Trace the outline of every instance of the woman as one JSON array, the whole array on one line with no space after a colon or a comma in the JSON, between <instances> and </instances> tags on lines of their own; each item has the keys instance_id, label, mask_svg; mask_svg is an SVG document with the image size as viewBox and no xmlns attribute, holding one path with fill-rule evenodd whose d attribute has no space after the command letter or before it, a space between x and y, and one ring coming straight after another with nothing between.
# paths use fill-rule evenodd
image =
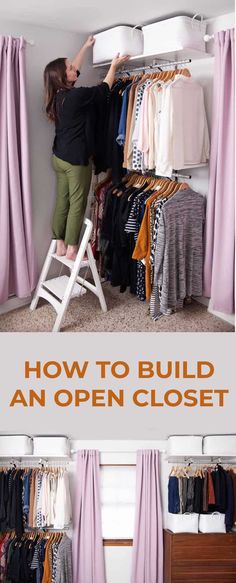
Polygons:
<instances>
[{"instance_id":1,"label":"woman","mask_svg":"<svg viewBox=\"0 0 236 583\"><path fill-rule=\"evenodd\" d=\"M71 63L67 58L58 58L47 65L44 72L45 98L47 118L55 123L56 132L53 147L53 165L57 178L57 195L53 221L53 237L57 239L57 255L66 255L68 259L74 260L77 254L79 238L87 203L87 199L90 187L92 171L92 148L88 135L89 120L91 116L91 109L99 100L103 100L105 106L108 94L113 84L117 67L126 61L129 57L115 57L104 80L99 86L74 88L85 55L88 49L93 46L95 40L91 35Z\"/></svg>"}]
</instances>

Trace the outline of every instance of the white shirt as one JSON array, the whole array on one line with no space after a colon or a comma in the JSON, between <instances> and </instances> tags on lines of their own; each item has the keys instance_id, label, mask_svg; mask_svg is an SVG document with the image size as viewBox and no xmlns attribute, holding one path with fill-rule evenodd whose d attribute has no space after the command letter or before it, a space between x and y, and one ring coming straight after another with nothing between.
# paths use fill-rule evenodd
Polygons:
<instances>
[{"instance_id":1,"label":"white shirt","mask_svg":"<svg viewBox=\"0 0 236 583\"><path fill-rule=\"evenodd\" d=\"M178 75L167 87L163 86L163 96L159 138L159 147L157 148L156 165L156 173L161 175L170 176L173 169L179 170L191 166L206 162L209 157L210 143L204 101L204 96L202 86L192 79L184 76Z\"/></svg>"}]
</instances>

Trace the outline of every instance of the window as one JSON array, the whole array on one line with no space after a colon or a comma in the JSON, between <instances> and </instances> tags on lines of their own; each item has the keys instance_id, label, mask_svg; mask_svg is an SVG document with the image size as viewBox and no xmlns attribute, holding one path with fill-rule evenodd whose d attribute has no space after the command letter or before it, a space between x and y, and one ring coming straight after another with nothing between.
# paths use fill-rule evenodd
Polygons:
<instances>
[{"instance_id":1,"label":"window","mask_svg":"<svg viewBox=\"0 0 236 583\"><path fill-rule=\"evenodd\" d=\"M136 477L136 466L101 466L101 493L102 515L102 534L104 539L133 539L134 531L135 509Z\"/></svg>"}]
</instances>

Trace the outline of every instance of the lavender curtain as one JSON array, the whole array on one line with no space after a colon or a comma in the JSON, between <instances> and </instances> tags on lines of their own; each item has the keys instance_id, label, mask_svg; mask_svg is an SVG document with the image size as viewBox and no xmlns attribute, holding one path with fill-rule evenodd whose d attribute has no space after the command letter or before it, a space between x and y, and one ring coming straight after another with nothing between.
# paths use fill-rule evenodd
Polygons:
<instances>
[{"instance_id":1,"label":"lavender curtain","mask_svg":"<svg viewBox=\"0 0 236 583\"><path fill-rule=\"evenodd\" d=\"M82 450L77 452L77 469L76 480L75 503L75 515L73 537L73 583L105 583L105 567L101 523L101 513L99 483L99 452L94 450Z\"/></svg>"},{"instance_id":2,"label":"lavender curtain","mask_svg":"<svg viewBox=\"0 0 236 583\"><path fill-rule=\"evenodd\" d=\"M207 201L206 236L206 247L204 267L204 295L211 298L213 309L230 314L234 313L234 268L235 210L234 167L235 163L234 130L234 81L234 29L224 31L214 34L215 42L215 65L213 99L212 137L211 142L210 173L209 191Z\"/></svg>"},{"instance_id":3,"label":"lavender curtain","mask_svg":"<svg viewBox=\"0 0 236 583\"><path fill-rule=\"evenodd\" d=\"M137 478L136 511L135 528L133 550L132 583L163 583L163 537L162 514L159 475L159 454L158 450L141 450L137 452Z\"/></svg>"},{"instance_id":4,"label":"lavender curtain","mask_svg":"<svg viewBox=\"0 0 236 583\"><path fill-rule=\"evenodd\" d=\"M0 289L0 303L6 301L11 294L21 297L28 297L35 286L37 275L32 230L31 189L29 165L29 153L27 123L26 85L25 64L25 43L23 38L18 39L0 36L0 246L1 250Z\"/></svg>"}]
</instances>

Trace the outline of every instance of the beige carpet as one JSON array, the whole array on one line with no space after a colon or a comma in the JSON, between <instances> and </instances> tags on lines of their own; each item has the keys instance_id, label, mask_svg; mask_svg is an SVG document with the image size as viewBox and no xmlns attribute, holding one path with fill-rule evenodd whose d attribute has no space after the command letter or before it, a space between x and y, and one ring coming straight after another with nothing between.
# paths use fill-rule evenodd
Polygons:
<instances>
[{"instance_id":1,"label":"beige carpet","mask_svg":"<svg viewBox=\"0 0 236 583\"><path fill-rule=\"evenodd\" d=\"M103 287L108 307L108 311L105 315L100 309L99 303L96 297L88 292L80 299L73 299L70 303L62 329L65 332L184 332L234 332L233 326L208 313L205 307L195 302L187 306L181 311L168 317L162 317L159 321L153 322L148 314L148 306L145 302L141 302L127 291L122 295L117 288L112 288L109 283L104 283ZM51 332L55 319L55 311L50 305L41 301L36 311L31 312L27 306L0 316L0 332Z\"/></svg>"}]
</instances>

